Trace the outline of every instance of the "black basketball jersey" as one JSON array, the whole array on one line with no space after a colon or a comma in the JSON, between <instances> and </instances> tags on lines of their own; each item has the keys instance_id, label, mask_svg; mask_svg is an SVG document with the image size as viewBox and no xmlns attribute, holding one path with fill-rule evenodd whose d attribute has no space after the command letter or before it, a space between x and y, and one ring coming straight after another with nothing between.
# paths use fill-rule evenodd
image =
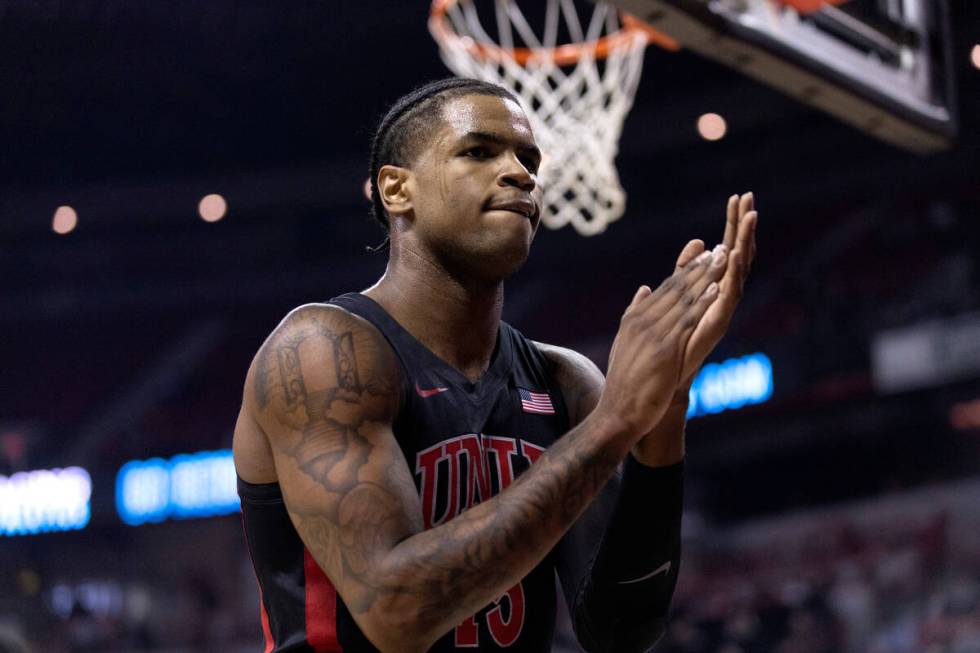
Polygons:
<instances>
[{"instance_id":1,"label":"black basketball jersey","mask_svg":"<svg viewBox=\"0 0 980 653\"><path fill-rule=\"evenodd\" d=\"M503 490L570 427L565 402L542 352L518 331L502 321L489 368L479 381L472 382L421 344L374 301L356 292L335 298L329 302L367 319L382 333L400 360L404 387L402 406L393 430L417 485L426 529L439 526L474 505ZM255 485L239 480L244 527L262 593L262 617L267 653L291 651L339 651L359 653L376 650L362 634L333 586L306 550L290 521L277 483ZM549 555L516 586L442 637L430 650L436 652L469 650L544 653L550 651L555 619L555 563Z\"/></svg>"}]
</instances>

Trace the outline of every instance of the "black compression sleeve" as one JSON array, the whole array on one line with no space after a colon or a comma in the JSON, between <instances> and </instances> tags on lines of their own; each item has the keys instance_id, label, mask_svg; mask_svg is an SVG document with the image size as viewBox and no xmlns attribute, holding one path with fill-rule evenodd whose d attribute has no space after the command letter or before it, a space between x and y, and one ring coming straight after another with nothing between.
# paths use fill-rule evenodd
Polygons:
<instances>
[{"instance_id":1,"label":"black compression sleeve","mask_svg":"<svg viewBox=\"0 0 980 653\"><path fill-rule=\"evenodd\" d=\"M626 462L618 499L590 573L575 599L575 628L581 644L591 653L641 653L649 650L663 634L669 605L676 583L680 557L680 538L683 492L683 463L661 468L646 467L629 456Z\"/></svg>"}]
</instances>

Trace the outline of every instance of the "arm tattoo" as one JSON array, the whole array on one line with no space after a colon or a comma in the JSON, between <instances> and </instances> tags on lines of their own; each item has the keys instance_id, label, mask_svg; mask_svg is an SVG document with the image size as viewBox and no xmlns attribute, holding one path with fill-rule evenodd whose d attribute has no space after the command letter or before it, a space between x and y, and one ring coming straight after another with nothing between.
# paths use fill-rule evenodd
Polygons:
<instances>
[{"instance_id":1,"label":"arm tattoo","mask_svg":"<svg viewBox=\"0 0 980 653\"><path fill-rule=\"evenodd\" d=\"M290 435L272 439L275 448L316 485L316 498L298 497L288 508L314 558L340 578L333 578L353 614L362 614L374 609L412 611L424 632L448 629L501 594L539 563L609 478L625 451L604 443L591 432L564 436L504 492L434 529L423 532L415 484L390 430L398 411L400 374L393 350L380 335L364 327L354 328L351 317L321 310L301 320L297 327L270 339L259 354L255 384L260 406L279 405L272 418Z\"/></svg>"},{"instance_id":2,"label":"arm tattoo","mask_svg":"<svg viewBox=\"0 0 980 653\"><path fill-rule=\"evenodd\" d=\"M349 330L335 339L333 343L338 384L340 388L347 390L356 390L360 388L357 368L353 345L353 335Z\"/></svg>"},{"instance_id":3,"label":"arm tattoo","mask_svg":"<svg viewBox=\"0 0 980 653\"><path fill-rule=\"evenodd\" d=\"M284 398L288 407L295 408L298 401L305 397L306 392L299 360L299 346L302 341L302 337L292 342L281 345L276 351Z\"/></svg>"}]
</instances>

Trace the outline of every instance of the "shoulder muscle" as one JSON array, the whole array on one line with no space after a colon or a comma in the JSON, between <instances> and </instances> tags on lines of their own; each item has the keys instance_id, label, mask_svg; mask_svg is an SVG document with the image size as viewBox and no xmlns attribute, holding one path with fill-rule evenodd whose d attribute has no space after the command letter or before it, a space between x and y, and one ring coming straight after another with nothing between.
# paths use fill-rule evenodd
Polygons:
<instances>
[{"instance_id":1,"label":"shoulder muscle","mask_svg":"<svg viewBox=\"0 0 980 653\"><path fill-rule=\"evenodd\" d=\"M550 362L556 379L560 386L569 409L571 426L577 425L595 408L604 387L604 376L597 366L587 357L573 350L567 348L536 342L534 343Z\"/></svg>"}]
</instances>

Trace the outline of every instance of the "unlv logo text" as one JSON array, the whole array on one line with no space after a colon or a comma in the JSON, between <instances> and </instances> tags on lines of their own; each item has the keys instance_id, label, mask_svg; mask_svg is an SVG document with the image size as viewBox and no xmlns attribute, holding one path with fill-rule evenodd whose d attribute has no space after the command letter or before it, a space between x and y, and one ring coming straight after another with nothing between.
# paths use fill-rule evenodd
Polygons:
<instances>
[{"instance_id":1,"label":"unlv logo text","mask_svg":"<svg viewBox=\"0 0 980 653\"><path fill-rule=\"evenodd\" d=\"M424 524L426 529L442 524L474 505L493 496L508 486L516 476L536 461L545 449L534 444L510 437L467 434L445 440L417 454L415 473L419 475Z\"/></svg>"},{"instance_id":2,"label":"unlv logo text","mask_svg":"<svg viewBox=\"0 0 980 653\"><path fill-rule=\"evenodd\" d=\"M542 447L517 439L508 437L468 434L445 440L417 454L416 473L420 475L420 489L425 529L441 525L470 507L493 496L505 488L522 472L537 460L544 451ZM492 604L483 614L489 634L499 647L509 647L517 641L523 628L525 616L525 598L522 584L518 583ZM475 614L455 628L454 643L456 647L479 647L480 627Z\"/></svg>"}]
</instances>

